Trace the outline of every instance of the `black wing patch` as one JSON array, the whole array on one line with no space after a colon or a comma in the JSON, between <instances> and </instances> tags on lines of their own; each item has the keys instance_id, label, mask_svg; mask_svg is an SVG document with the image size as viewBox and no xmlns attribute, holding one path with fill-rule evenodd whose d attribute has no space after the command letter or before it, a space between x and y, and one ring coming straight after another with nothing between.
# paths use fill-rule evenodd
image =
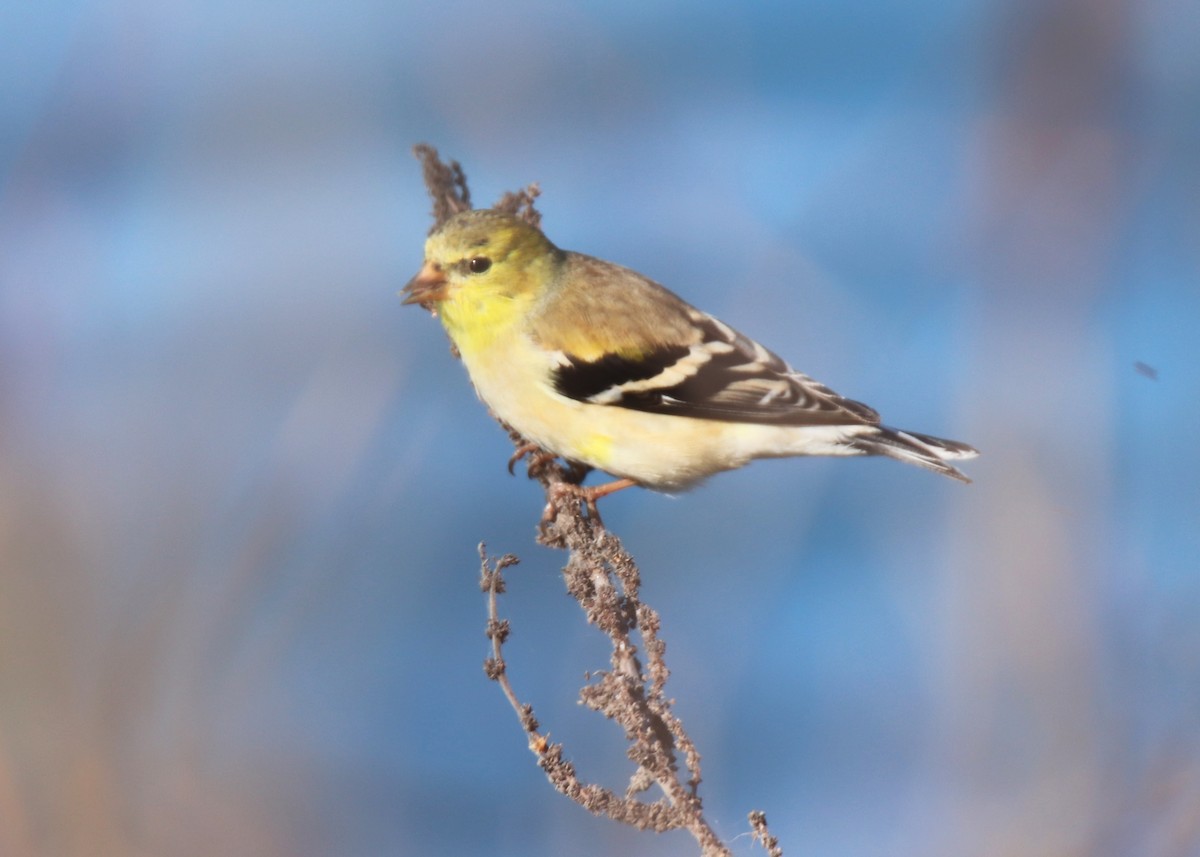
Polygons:
<instances>
[{"instance_id":1,"label":"black wing patch","mask_svg":"<svg viewBox=\"0 0 1200 857\"><path fill-rule=\"evenodd\" d=\"M556 391L577 400L650 412L706 419L781 425L834 425L878 423L878 414L866 405L845 398L788 366L781 358L718 321L697 311L694 320L701 334L697 344L664 346L639 359L608 355L594 362L565 354L553 377Z\"/></svg>"},{"instance_id":2,"label":"black wing patch","mask_svg":"<svg viewBox=\"0 0 1200 857\"><path fill-rule=\"evenodd\" d=\"M607 391L628 383L653 378L689 354L690 350L687 346L670 346L654 352L641 359L634 359L608 354L596 361L586 361L567 355L565 364L555 371L555 390L561 394L576 400L589 400Z\"/></svg>"}]
</instances>

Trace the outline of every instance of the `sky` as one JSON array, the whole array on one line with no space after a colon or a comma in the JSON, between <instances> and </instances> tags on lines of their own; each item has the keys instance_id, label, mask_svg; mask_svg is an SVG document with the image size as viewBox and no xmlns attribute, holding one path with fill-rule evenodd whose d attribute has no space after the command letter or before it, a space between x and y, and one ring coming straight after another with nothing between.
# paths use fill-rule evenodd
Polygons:
<instances>
[{"instance_id":1,"label":"sky","mask_svg":"<svg viewBox=\"0 0 1200 857\"><path fill-rule=\"evenodd\" d=\"M500 691L487 680L477 545L521 555L500 608L515 628L507 650L511 680L585 777L620 790L631 772L617 727L576 704L584 674L607 666L605 643L562 590L562 556L533 542L543 499L535 483L505 472L511 444L476 399L437 322L395 295L421 264L431 208L411 146L426 141L463 165L477 206L536 180L545 231L556 244L636 268L778 352L803 372L879 410L887 423L976 445L969 487L887 460L803 459L757 463L678 497L628 490L603 501L604 519L641 564L645 598L661 612L675 707L703 755L706 814L737 854L754 854L745 814L763 809L788 855L1188 855L1200 848L1200 625L1200 53L1200 10L1177 0L662 3L112 2L0 3L0 855L679 855L696 851L685 834L649 835L591 816L550 789Z\"/></svg>"}]
</instances>

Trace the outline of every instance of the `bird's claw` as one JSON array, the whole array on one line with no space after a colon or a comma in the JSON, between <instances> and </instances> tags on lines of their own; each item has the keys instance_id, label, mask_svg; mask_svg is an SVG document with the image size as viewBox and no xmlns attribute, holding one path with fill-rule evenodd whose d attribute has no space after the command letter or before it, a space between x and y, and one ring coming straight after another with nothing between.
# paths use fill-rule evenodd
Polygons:
<instances>
[{"instance_id":1,"label":"bird's claw","mask_svg":"<svg viewBox=\"0 0 1200 857\"><path fill-rule=\"evenodd\" d=\"M542 468L556 457L553 453L545 451L537 443L527 442L518 447L507 463L507 468L510 475L515 475L515 467L516 463L532 453L528 466L528 472L531 478Z\"/></svg>"},{"instance_id":2,"label":"bird's claw","mask_svg":"<svg viewBox=\"0 0 1200 857\"><path fill-rule=\"evenodd\" d=\"M625 478L597 486L587 487L568 482L554 482L548 488L548 501L543 513L541 522L543 526L552 521L565 496L585 504L587 515L597 529L604 530L604 525L598 510L597 501L601 498L637 484L634 480Z\"/></svg>"},{"instance_id":3,"label":"bird's claw","mask_svg":"<svg viewBox=\"0 0 1200 857\"><path fill-rule=\"evenodd\" d=\"M538 448L536 444L530 443L524 443L516 448L515 452L511 455L507 462L507 469L510 475L515 475L515 467L516 463Z\"/></svg>"}]
</instances>

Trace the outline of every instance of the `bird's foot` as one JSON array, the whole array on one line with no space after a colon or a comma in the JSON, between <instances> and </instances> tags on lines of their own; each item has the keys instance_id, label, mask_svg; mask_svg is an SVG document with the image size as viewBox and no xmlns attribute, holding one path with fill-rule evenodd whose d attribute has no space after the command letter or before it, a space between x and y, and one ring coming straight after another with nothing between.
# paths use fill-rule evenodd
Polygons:
<instances>
[{"instance_id":1,"label":"bird's foot","mask_svg":"<svg viewBox=\"0 0 1200 857\"><path fill-rule=\"evenodd\" d=\"M556 482L549 485L548 502L543 512L541 524L544 526L552 521L565 498L584 503L588 517L600 530L605 528L598 510L597 501L606 496L637 484L633 479L623 478L602 485L587 487L567 482Z\"/></svg>"},{"instance_id":2,"label":"bird's foot","mask_svg":"<svg viewBox=\"0 0 1200 857\"><path fill-rule=\"evenodd\" d=\"M517 462L530 455L528 465L528 473L531 478L540 470L555 459L555 455L543 449L537 443L527 442L519 446L507 462L507 468L510 475L515 475L514 469Z\"/></svg>"}]
</instances>

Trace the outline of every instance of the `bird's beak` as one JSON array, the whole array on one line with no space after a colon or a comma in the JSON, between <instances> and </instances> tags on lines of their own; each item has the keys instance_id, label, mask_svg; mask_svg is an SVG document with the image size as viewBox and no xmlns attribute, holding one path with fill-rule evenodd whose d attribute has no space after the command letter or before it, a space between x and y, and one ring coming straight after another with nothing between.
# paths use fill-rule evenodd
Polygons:
<instances>
[{"instance_id":1,"label":"bird's beak","mask_svg":"<svg viewBox=\"0 0 1200 857\"><path fill-rule=\"evenodd\" d=\"M419 304L427 308L431 308L433 304L445 300L447 296L447 278L441 267L427 260L421 270L406 285L400 292L406 295L402 304Z\"/></svg>"}]
</instances>

